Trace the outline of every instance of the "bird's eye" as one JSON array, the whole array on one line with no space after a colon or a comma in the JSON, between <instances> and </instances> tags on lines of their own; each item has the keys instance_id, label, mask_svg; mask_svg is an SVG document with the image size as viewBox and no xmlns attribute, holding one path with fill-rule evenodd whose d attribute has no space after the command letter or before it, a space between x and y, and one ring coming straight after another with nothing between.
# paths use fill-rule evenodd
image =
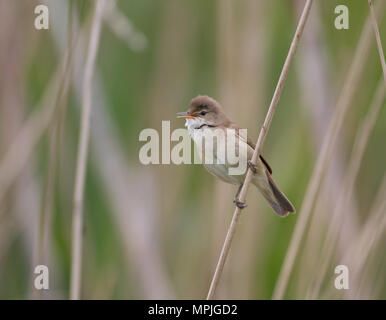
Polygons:
<instances>
[{"instance_id":1,"label":"bird's eye","mask_svg":"<svg viewBox=\"0 0 386 320\"><path fill-rule=\"evenodd\" d=\"M202 111L201 110L200 115L204 116L207 112L208 111Z\"/></svg>"}]
</instances>

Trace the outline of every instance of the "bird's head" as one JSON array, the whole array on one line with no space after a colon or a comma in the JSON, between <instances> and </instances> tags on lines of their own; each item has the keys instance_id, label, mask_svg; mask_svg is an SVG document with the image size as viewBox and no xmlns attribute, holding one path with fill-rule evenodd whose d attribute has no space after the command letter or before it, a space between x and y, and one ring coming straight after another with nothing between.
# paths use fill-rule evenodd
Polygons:
<instances>
[{"instance_id":1,"label":"bird's head","mask_svg":"<svg viewBox=\"0 0 386 320\"><path fill-rule=\"evenodd\" d=\"M220 104L214 99L208 96L203 96L199 95L191 100L189 107L187 112L182 112L178 113L178 118L183 118L187 120L187 124L190 125L190 124L199 126L203 124L213 127L223 125L229 121L224 113Z\"/></svg>"}]
</instances>

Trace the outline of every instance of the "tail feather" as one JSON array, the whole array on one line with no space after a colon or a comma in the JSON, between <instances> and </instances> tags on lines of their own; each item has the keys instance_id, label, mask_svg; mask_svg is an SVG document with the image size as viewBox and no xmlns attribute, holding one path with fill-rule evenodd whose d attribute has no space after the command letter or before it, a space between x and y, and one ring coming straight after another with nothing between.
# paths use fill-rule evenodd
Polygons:
<instances>
[{"instance_id":1,"label":"tail feather","mask_svg":"<svg viewBox=\"0 0 386 320\"><path fill-rule=\"evenodd\" d=\"M272 190L274 196L277 202L281 209L279 214L279 212L275 210L279 215L283 215L284 216L288 215L288 213L295 213L295 209L293 205L279 188L276 183L273 179L271 175L267 172L267 176L269 184Z\"/></svg>"},{"instance_id":2,"label":"tail feather","mask_svg":"<svg viewBox=\"0 0 386 320\"><path fill-rule=\"evenodd\" d=\"M263 184L261 179L260 181L256 180L254 182L259 189L264 197L268 202L273 209L279 216L283 217L287 216L290 212L295 214L295 209L291 202L287 198L279 188L269 172L266 172L267 179Z\"/></svg>"}]
</instances>

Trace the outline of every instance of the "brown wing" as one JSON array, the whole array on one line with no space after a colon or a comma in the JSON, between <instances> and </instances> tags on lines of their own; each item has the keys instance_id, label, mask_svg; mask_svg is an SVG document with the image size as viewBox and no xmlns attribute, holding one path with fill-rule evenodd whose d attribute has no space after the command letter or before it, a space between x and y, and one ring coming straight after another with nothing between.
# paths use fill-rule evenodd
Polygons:
<instances>
[{"instance_id":1,"label":"brown wing","mask_svg":"<svg viewBox=\"0 0 386 320\"><path fill-rule=\"evenodd\" d=\"M264 159L262 155L259 155L259 157L267 169L270 174L272 174L272 170L270 166L266 160ZM239 127L234 123L229 124L229 127L235 129L237 134L238 134ZM248 137L247 139L247 143L254 151L255 147L255 144L253 142L252 143Z\"/></svg>"}]
</instances>

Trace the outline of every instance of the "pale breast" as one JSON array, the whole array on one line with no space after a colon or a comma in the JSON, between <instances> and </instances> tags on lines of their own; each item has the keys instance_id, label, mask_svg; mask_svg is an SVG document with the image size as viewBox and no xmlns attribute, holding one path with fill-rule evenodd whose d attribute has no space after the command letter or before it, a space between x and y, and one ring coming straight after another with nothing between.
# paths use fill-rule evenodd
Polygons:
<instances>
[{"instance_id":1,"label":"pale breast","mask_svg":"<svg viewBox=\"0 0 386 320\"><path fill-rule=\"evenodd\" d=\"M239 184L243 182L247 168L246 163L251 154L249 146L243 140L238 142L238 139L227 138L226 131L218 128L209 128L205 126L198 128L204 123L200 123L197 119L188 119L186 123L189 133L195 143L197 151L207 171L224 181L233 184ZM238 148L236 157L232 156L235 152L229 152L230 149L234 148L236 140L237 142L242 144L244 153L240 154ZM230 175L230 168L238 168L241 161L245 170L240 174L234 175Z\"/></svg>"}]
</instances>

